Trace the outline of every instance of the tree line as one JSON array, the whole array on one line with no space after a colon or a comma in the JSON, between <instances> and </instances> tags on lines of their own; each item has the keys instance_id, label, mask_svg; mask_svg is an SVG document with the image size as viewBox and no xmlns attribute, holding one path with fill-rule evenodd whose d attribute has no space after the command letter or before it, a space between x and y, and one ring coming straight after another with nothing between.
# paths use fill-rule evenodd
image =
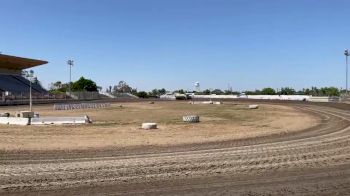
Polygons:
<instances>
[{"instance_id":1,"label":"tree line","mask_svg":"<svg viewBox=\"0 0 350 196\"><path fill-rule=\"evenodd\" d=\"M213 94L220 95L238 95L243 93L246 95L301 95L324 96L339 96L346 91L333 87L328 87L316 88L318 87L305 88L301 90L296 90L290 87L283 87L279 89L275 89L270 87L266 87L266 88L254 90L255 91L241 91L243 92L229 90L213 89L206 89L202 91L198 92L187 92L186 90L180 89L172 92L181 94L190 93L194 93L198 95L209 95ZM132 87L124 81L119 81L115 86L109 86L106 90L106 92L112 94L125 93L129 93L137 96L143 98L154 98L167 93L168 91L164 88L158 89L154 89L148 92L144 91L139 91L135 88ZM100 91L103 89L101 87L97 86L95 82L89 79L82 77L76 81L71 83L71 91ZM58 93L67 92L69 87L69 83L63 83L60 81L51 84L50 91L52 93Z\"/></svg>"},{"instance_id":2,"label":"tree line","mask_svg":"<svg viewBox=\"0 0 350 196\"><path fill-rule=\"evenodd\" d=\"M304 88L301 90L296 91L296 90L290 87L284 87L276 90L272 88L268 87L260 90L250 91L245 91L246 96L247 95L302 95L321 96L340 96L344 91L339 89L335 87L324 87L320 88L314 87L308 88Z\"/></svg>"},{"instance_id":3,"label":"tree line","mask_svg":"<svg viewBox=\"0 0 350 196\"><path fill-rule=\"evenodd\" d=\"M50 87L49 92L54 93L64 93L69 91L69 86L71 87L71 91L74 92L78 92L85 91L92 92L101 90L102 88L96 85L96 83L90 79L87 79L83 77L80 77L77 81L69 83L62 83L61 81L57 81L53 83L50 84Z\"/></svg>"},{"instance_id":4,"label":"tree line","mask_svg":"<svg viewBox=\"0 0 350 196\"><path fill-rule=\"evenodd\" d=\"M153 89L153 90L149 92L143 91L139 91L135 88L133 88L124 81L120 81L117 85L111 86L110 85L107 89L107 92L111 94L125 93L129 93L139 97L142 98L155 98L167 93L166 89L165 88L159 89Z\"/></svg>"}]
</instances>

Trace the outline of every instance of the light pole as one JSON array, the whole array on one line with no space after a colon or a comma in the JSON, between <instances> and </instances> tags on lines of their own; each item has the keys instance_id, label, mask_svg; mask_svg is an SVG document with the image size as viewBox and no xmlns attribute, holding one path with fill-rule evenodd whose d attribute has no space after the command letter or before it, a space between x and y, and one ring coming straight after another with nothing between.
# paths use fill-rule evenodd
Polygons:
<instances>
[{"instance_id":1,"label":"light pole","mask_svg":"<svg viewBox=\"0 0 350 196\"><path fill-rule=\"evenodd\" d=\"M69 66L70 70L70 74L69 78L70 76L69 87L69 95L71 98L71 82L72 84L71 80L72 82L71 77L71 71L73 64L74 66L74 61L72 60L68 60L67 63Z\"/></svg>"},{"instance_id":2,"label":"light pole","mask_svg":"<svg viewBox=\"0 0 350 196\"><path fill-rule=\"evenodd\" d=\"M348 49L345 49L344 54L346 58L346 95L348 95L348 56L350 55Z\"/></svg>"},{"instance_id":3,"label":"light pole","mask_svg":"<svg viewBox=\"0 0 350 196\"><path fill-rule=\"evenodd\" d=\"M29 88L30 86L29 91L29 110L32 111L32 79L34 75L34 71L32 70L28 71L30 72L25 71L24 75L29 79Z\"/></svg>"}]
</instances>

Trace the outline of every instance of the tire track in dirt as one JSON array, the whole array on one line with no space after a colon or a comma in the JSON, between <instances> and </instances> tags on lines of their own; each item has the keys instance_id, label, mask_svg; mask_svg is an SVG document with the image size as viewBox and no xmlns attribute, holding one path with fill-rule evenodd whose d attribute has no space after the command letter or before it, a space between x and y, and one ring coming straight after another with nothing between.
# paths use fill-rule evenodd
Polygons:
<instances>
[{"instance_id":1,"label":"tire track in dirt","mask_svg":"<svg viewBox=\"0 0 350 196\"><path fill-rule=\"evenodd\" d=\"M211 143L191 146L173 147L165 150L161 149L131 150L131 155L109 153L109 149L100 156L93 156L94 152L72 152L68 155L61 152L55 158L55 152L49 152L46 157L44 153L36 153L31 152L27 154L13 153L3 154L5 158L0 160L0 193L9 193L19 194L30 191L43 191L49 194L61 194L65 191L77 191L76 193L82 195L97 191L102 194L137 194L144 193L152 195L157 194L179 194L177 193L200 195L204 193L211 194L233 194L252 195L260 193L267 194L305 194L309 193L316 194L343 193L350 189L350 112L323 106L308 106L296 104L295 106L302 111L314 114L321 118L320 124L310 129L297 133L257 138L238 141L226 141L222 143ZM160 189L153 186L165 186ZM242 182L246 183L246 187L242 186ZM285 176L289 172L293 174ZM32 160L29 155L33 155Z\"/></svg>"}]
</instances>

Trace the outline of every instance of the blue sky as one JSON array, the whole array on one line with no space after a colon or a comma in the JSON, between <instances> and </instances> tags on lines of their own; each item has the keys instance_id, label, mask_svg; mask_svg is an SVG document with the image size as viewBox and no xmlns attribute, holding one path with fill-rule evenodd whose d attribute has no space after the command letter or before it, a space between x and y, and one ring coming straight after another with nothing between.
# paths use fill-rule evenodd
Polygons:
<instances>
[{"instance_id":1,"label":"blue sky","mask_svg":"<svg viewBox=\"0 0 350 196\"><path fill-rule=\"evenodd\" d=\"M328 86L345 87L345 58L342 51L350 45L350 1L343 0L131 0L0 0L1 29L0 34L0 51L5 54L49 60L49 64L33 69L46 88L51 81L69 81L67 59L74 59L73 80L82 76L93 79L104 88L123 80L139 90L150 90L154 88L179 89L192 90L194 82L199 81L202 89L211 88L227 89L228 83L236 90L251 90L264 87L278 88L288 86L298 89L313 86Z\"/></svg>"}]
</instances>

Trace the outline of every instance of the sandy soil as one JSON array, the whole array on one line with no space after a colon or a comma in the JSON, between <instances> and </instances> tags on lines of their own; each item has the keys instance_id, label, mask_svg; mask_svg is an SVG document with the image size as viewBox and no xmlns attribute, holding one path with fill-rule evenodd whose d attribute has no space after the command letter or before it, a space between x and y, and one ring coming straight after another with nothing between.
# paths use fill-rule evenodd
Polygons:
<instances>
[{"instance_id":1,"label":"sandy soil","mask_svg":"<svg viewBox=\"0 0 350 196\"><path fill-rule=\"evenodd\" d=\"M145 103L123 103L121 108L119 104L113 104L111 108L67 111L53 111L52 105L48 106L35 106L35 110L42 116L77 116L88 115L92 118L94 123L89 125L73 126L26 126L25 128L21 126L16 126L0 125L0 150L10 151L15 150L66 150L113 147L122 147L152 145L173 145L219 141L249 138L274 134L281 134L299 131L316 125L319 120L315 117L300 111L294 107L275 105L266 105L262 104L258 110L251 110L247 109L247 104L224 103L223 105L191 105L186 102L158 102L151 104ZM201 116L201 123L195 124L186 124L181 121L183 115L188 115L191 114L196 114ZM140 129L141 122L157 122L159 127L157 130L147 131ZM8 111L13 113L20 110L24 110L27 108L23 107L2 107L0 111Z\"/></svg>"},{"instance_id":2,"label":"sandy soil","mask_svg":"<svg viewBox=\"0 0 350 196\"><path fill-rule=\"evenodd\" d=\"M37 137L43 143L36 146L50 145L45 139L57 144L62 141L56 140L66 134L65 140L72 141L79 139L86 143L92 136L105 138L101 141L108 141L106 134L117 139L122 132L122 127L132 127L124 131L128 136L140 122L147 119L137 120L127 123L131 119L149 114L163 126L158 130L149 132L135 129L135 135L141 131L148 139L157 136L165 138L163 132L172 135L163 127L174 126L188 126L172 116L194 111L204 117L202 123L190 126L192 134L214 125L227 127L227 134L237 138L233 128L240 126L247 129L246 133L254 133L254 128L269 135L262 137L255 137L243 139L186 144L176 146L148 145L131 148L90 148L82 147L78 150L0 151L0 195L121 195L272 195L350 195L350 109L342 109L297 103L289 104L293 107L263 105L261 110L246 110L246 105L204 106L189 106L178 103L158 103L154 106L143 103L127 105L120 111L116 106L98 115L92 110L78 112L90 112L100 124L76 127L67 126L68 130L59 130L54 126L38 127L45 130L22 130L18 127L17 133L32 145ZM294 117L303 114L314 115L319 123L311 128L298 131L299 125L292 131L283 132L277 128L289 122L294 125L308 123ZM102 114L112 114L107 124L98 119ZM222 131L218 128L216 135L203 137L202 141L218 137ZM266 130L254 123L254 121L264 123L268 126ZM41 113L48 114L53 111L44 106ZM110 128L115 126L117 135L111 134ZM106 128L106 130L91 132L93 128ZM181 137L183 141L196 138ZM277 134L272 134L267 130L274 130ZM66 146L75 146L65 141ZM290 119L290 121L281 121L281 119ZM196 130L196 126L202 126ZM81 137L77 133L83 133Z\"/></svg>"}]
</instances>

